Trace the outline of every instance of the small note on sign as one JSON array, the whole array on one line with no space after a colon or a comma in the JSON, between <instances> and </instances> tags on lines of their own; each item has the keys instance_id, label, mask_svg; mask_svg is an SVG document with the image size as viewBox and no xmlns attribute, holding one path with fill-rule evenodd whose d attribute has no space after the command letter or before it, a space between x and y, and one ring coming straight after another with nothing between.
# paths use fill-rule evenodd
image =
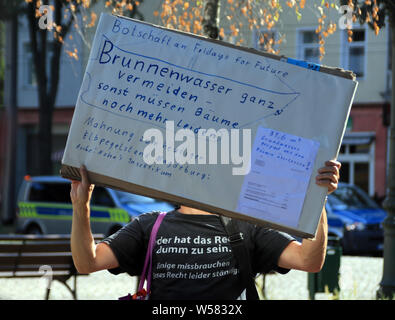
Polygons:
<instances>
[{"instance_id":1,"label":"small note on sign","mask_svg":"<svg viewBox=\"0 0 395 320\"><path fill-rule=\"evenodd\" d=\"M262 220L270 220L275 219L280 223L296 227L301 213L305 195L312 172L313 165L319 148L319 143L313 140L304 138L267 128L259 127L255 139L251 155L251 170L244 180L240 196L237 210L248 214Z\"/></svg>"}]
</instances>

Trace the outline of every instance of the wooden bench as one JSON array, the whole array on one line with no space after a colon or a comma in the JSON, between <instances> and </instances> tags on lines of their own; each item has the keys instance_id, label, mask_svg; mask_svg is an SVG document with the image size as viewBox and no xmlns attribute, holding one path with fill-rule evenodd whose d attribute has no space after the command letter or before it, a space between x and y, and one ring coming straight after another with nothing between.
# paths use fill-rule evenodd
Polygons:
<instances>
[{"instance_id":1,"label":"wooden bench","mask_svg":"<svg viewBox=\"0 0 395 320\"><path fill-rule=\"evenodd\" d=\"M83 275L76 271L72 258L70 243L70 235L54 235L0 235L0 278L5 278L42 277L46 277L48 281L45 297L48 301L50 295L51 283L54 280L60 281L71 293L75 301L77 298L77 276ZM73 289L65 282L74 276L74 280ZM94 237L96 242L103 239L105 235L95 234Z\"/></svg>"}]
</instances>

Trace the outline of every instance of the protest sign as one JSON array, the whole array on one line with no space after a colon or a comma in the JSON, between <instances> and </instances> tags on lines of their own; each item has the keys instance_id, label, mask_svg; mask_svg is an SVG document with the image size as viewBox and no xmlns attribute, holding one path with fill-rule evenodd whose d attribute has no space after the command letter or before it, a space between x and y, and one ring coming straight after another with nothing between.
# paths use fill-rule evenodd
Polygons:
<instances>
[{"instance_id":1,"label":"protest sign","mask_svg":"<svg viewBox=\"0 0 395 320\"><path fill-rule=\"evenodd\" d=\"M73 118L62 163L61 175L68 178L79 179L78 167L85 163L92 182L131 192L158 198L216 213L264 224L303 237L314 237L326 191L315 184L315 176L326 160L337 158L338 153L357 84L350 72L272 55L114 15L102 14L97 29Z\"/></svg>"}]
</instances>

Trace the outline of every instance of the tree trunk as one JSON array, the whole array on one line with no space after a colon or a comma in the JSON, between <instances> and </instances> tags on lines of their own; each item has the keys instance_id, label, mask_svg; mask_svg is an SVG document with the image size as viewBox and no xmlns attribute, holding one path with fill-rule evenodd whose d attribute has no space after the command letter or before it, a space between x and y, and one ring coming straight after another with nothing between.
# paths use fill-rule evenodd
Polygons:
<instances>
[{"instance_id":1,"label":"tree trunk","mask_svg":"<svg viewBox=\"0 0 395 320\"><path fill-rule=\"evenodd\" d=\"M30 37L37 81L37 89L39 105L38 142L38 171L40 175L49 175L53 174L52 151L52 137L53 115L58 89L60 74L60 62L62 43L56 39L54 39L51 46L48 47L47 30L42 30L38 28L38 21L35 16L36 1L32 1L28 6L28 17L29 21ZM68 24L62 25L62 5L61 1L55 1L54 4L53 20L57 26L63 26L59 34L64 40L72 24L72 18L69 18ZM52 55L51 59L47 65L47 56L50 51Z\"/></svg>"},{"instance_id":2,"label":"tree trunk","mask_svg":"<svg viewBox=\"0 0 395 320\"><path fill-rule=\"evenodd\" d=\"M38 140L38 145L39 165L38 169L40 175L49 175L53 174L52 167L52 162L51 158L52 150L52 122L53 110L46 101L40 104L39 111L39 117Z\"/></svg>"},{"instance_id":3,"label":"tree trunk","mask_svg":"<svg viewBox=\"0 0 395 320\"><path fill-rule=\"evenodd\" d=\"M38 148L40 157L39 166L39 170L40 174L53 174L52 149L52 136L53 116L56 100L60 75L60 62L62 43L55 39L50 47L52 55L49 65L49 79L48 84L45 84L45 101L40 102L39 123L39 148ZM62 7L60 1L55 1L54 20L56 25L60 26L62 21ZM66 26L67 29L62 30L61 35L65 35L67 33L69 26Z\"/></svg>"},{"instance_id":4,"label":"tree trunk","mask_svg":"<svg viewBox=\"0 0 395 320\"><path fill-rule=\"evenodd\" d=\"M10 21L6 22L11 31L6 37L7 41L6 54L6 59L7 63L6 68L5 91L6 125L7 130L6 139L6 155L5 160L2 198L2 222L5 224L10 224L15 221L16 198L16 164L17 148L16 150L17 140L17 80L18 32L18 17L17 13L14 13Z\"/></svg>"},{"instance_id":5,"label":"tree trunk","mask_svg":"<svg viewBox=\"0 0 395 320\"><path fill-rule=\"evenodd\" d=\"M395 294L395 214L395 93L395 16L389 16L390 20L392 53L392 89L391 100L390 123L389 148L389 165L387 177L388 185L388 193L383 205L387 212L387 215L383 223L384 231L384 253L383 276L380 284L380 288L378 292L378 296L393 299Z\"/></svg>"},{"instance_id":6,"label":"tree trunk","mask_svg":"<svg viewBox=\"0 0 395 320\"><path fill-rule=\"evenodd\" d=\"M36 8L36 1L31 1L28 5L27 15L29 24L29 31L31 48L37 83L37 91L39 107L38 140L37 152L38 156L38 170L39 174L52 174L51 149L52 114L47 97L47 66L46 62L47 44L47 30L41 30L38 26L38 21L35 16Z\"/></svg>"},{"instance_id":7,"label":"tree trunk","mask_svg":"<svg viewBox=\"0 0 395 320\"><path fill-rule=\"evenodd\" d=\"M41 42L40 47L41 51L39 57L37 58L41 60L40 65L42 69L36 69L36 75L39 88L39 119L38 136L39 174L42 175L48 175L52 174L52 163L51 159L52 149L52 125L53 105L49 98L50 92L47 91L48 85L49 82L53 81L52 77L47 78L47 52L48 48L46 31L40 30L38 32Z\"/></svg>"},{"instance_id":8,"label":"tree trunk","mask_svg":"<svg viewBox=\"0 0 395 320\"><path fill-rule=\"evenodd\" d=\"M204 3L204 9L202 25L203 25L203 34L213 39L217 39L219 35L219 17L220 5L219 0L205 0Z\"/></svg>"}]
</instances>

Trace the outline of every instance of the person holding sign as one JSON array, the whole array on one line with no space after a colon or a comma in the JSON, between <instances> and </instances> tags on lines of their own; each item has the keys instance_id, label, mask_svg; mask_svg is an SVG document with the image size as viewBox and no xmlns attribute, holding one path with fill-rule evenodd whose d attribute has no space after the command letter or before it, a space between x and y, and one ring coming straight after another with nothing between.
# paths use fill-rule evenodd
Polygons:
<instances>
[{"instance_id":1,"label":"person holding sign","mask_svg":"<svg viewBox=\"0 0 395 320\"><path fill-rule=\"evenodd\" d=\"M152 281L150 299L166 300L171 299L224 299L231 300L245 297L245 287L241 281L239 266L235 261L226 231L218 215L181 205L179 208L167 214L160 227L153 250ZM72 181L70 194L73 206L73 213L71 241L72 254L75 266L80 273L90 273L106 269L115 274L126 272L133 276L141 274L152 227L159 213L148 213L141 215L117 232L96 245L90 229L90 200L94 186L89 183L86 167L80 167L81 181ZM301 243L289 235L282 232L238 220L237 222L249 253L251 267L254 274L274 271L284 274L293 269L309 272L318 272L322 267L325 259L327 240L327 219L324 205L315 239L303 239ZM328 195L337 189L340 176L339 172L341 165L338 161L331 160L318 170L316 184L328 189Z\"/></svg>"}]
</instances>

